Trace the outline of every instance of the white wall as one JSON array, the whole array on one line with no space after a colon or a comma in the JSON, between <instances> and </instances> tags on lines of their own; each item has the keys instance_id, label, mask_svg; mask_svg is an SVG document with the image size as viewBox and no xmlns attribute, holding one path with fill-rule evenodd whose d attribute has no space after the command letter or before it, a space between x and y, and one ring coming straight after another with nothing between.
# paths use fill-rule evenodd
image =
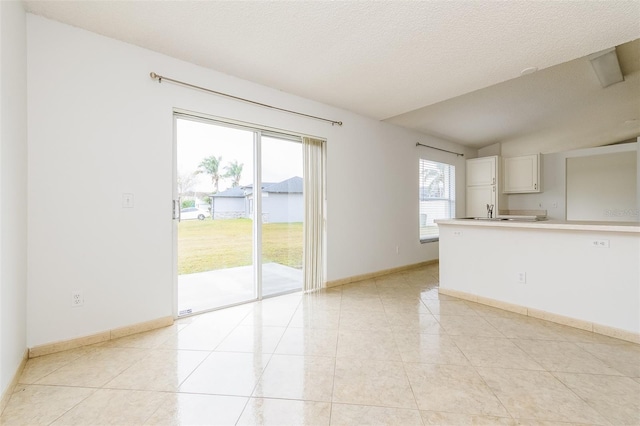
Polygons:
<instances>
[{"instance_id":1,"label":"white wall","mask_svg":"<svg viewBox=\"0 0 640 426\"><path fill-rule=\"evenodd\" d=\"M418 243L418 154L417 141L464 153L462 147L248 82L39 17L28 14L29 154L29 241L28 346L72 338L172 314L172 223L170 217L172 186L172 108L178 108L278 128L327 139L328 216L327 221L327 280L332 280L437 258L439 245ZM303 112L344 121L342 127L258 107L149 79L151 71L217 90ZM85 307L71 309L70 296L73 289L84 292ZM121 197L124 192L134 193L135 208L121 209ZM464 185L460 183L460 200L464 200ZM464 173L457 173L458 181L464 183Z\"/></svg>"},{"instance_id":2,"label":"white wall","mask_svg":"<svg viewBox=\"0 0 640 426\"><path fill-rule=\"evenodd\" d=\"M488 146L479 149L478 152L478 157L495 156L501 156L502 154L501 143L498 142Z\"/></svg>"},{"instance_id":3,"label":"white wall","mask_svg":"<svg viewBox=\"0 0 640 426\"><path fill-rule=\"evenodd\" d=\"M595 155L586 157L571 157L566 160L566 182L567 220L618 221L635 222L639 220L636 209L637 203L636 195L637 191L636 182L637 174L636 153L621 152L615 153Z\"/></svg>"},{"instance_id":4,"label":"white wall","mask_svg":"<svg viewBox=\"0 0 640 426\"><path fill-rule=\"evenodd\" d=\"M213 201L214 219L228 219L233 218L246 217L248 211L247 200L243 197L213 197L214 203Z\"/></svg>"},{"instance_id":5,"label":"white wall","mask_svg":"<svg viewBox=\"0 0 640 426\"><path fill-rule=\"evenodd\" d=\"M26 347L26 279L27 251L26 247L27 231L26 213L27 209L27 145L26 82L26 20L21 2L4 1L0 3L0 394L5 392L22 360Z\"/></svg>"},{"instance_id":6,"label":"white wall","mask_svg":"<svg viewBox=\"0 0 640 426\"><path fill-rule=\"evenodd\" d=\"M640 256L640 239L638 233L561 230L453 225L441 225L440 287L467 293L636 333L640 333L640 270L638 263ZM592 241L600 239L609 240L609 248L594 247ZM516 275L521 272L526 273L526 284L519 284Z\"/></svg>"},{"instance_id":7,"label":"white wall","mask_svg":"<svg viewBox=\"0 0 640 426\"><path fill-rule=\"evenodd\" d=\"M627 152L634 156L638 148L638 143L624 144L584 149L541 155L542 163L541 171L543 192L532 194L513 194L507 195L508 209L515 210L546 209L549 219L560 220L565 220L566 216L566 162L567 158Z\"/></svg>"},{"instance_id":8,"label":"white wall","mask_svg":"<svg viewBox=\"0 0 640 426\"><path fill-rule=\"evenodd\" d=\"M302 193L268 193L268 196L262 198L262 209L263 219L271 223L303 222L304 218L304 202Z\"/></svg>"}]
</instances>

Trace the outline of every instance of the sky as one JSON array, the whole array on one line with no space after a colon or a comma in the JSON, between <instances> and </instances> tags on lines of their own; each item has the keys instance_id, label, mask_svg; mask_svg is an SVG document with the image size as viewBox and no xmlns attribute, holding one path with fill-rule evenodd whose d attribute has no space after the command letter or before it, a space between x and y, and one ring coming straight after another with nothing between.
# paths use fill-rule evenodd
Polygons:
<instances>
[{"instance_id":1,"label":"sky","mask_svg":"<svg viewBox=\"0 0 640 426\"><path fill-rule=\"evenodd\" d=\"M178 176L195 172L203 159L212 155L222 158L220 174L224 174L224 167L230 163L237 160L239 164L244 164L240 185L250 185L253 181L253 131L182 119L177 119L177 166ZM302 176L302 144L292 141L262 137L262 182L279 182L294 176ZM199 174L192 190L200 192L212 192L214 187L208 174ZM231 179L219 179L219 190L223 191L231 186Z\"/></svg>"}]
</instances>

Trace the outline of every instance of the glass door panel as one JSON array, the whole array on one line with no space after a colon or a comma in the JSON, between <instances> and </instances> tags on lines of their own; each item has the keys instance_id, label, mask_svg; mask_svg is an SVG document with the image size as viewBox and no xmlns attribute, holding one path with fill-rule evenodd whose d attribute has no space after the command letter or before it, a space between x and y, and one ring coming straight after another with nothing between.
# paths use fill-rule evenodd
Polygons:
<instances>
[{"instance_id":1,"label":"glass door panel","mask_svg":"<svg viewBox=\"0 0 640 426\"><path fill-rule=\"evenodd\" d=\"M299 141L261 135L261 185L262 189L261 206L261 280L262 296L267 296L302 290L302 283L304 206L303 199L303 174L302 145Z\"/></svg>"},{"instance_id":2,"label":"glass door panel","mask_svg":"<svg viewBox=\"0 0 640 426\"><path fill-rule=\"evenodd\" d=\"M178 314L185 315L252 300L258 298L253 271L253 248L254 244L252 195L254 179L254 140L256 132L176 117L177 194L180 206L180 218L177 225L178 255Z\"/></svg>"}]
</instances>

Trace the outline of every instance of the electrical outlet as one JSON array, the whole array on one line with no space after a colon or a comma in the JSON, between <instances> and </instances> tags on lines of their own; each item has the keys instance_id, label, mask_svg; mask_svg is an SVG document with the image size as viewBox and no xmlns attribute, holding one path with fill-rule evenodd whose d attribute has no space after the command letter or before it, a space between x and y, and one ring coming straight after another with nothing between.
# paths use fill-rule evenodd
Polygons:
<instances>
[{"instance_id":1,"label":"electrical outlet","mask_svg":"<svg viewBox=\"0 0 640 426\"><path fill-rule=\"evenodd\" d=\"M74 291L73 293L72 291L72 304L71 302L72 307L79 307L83 306L84 302L84 300L83 296L81 292Z\"/></svg>"},{"instance_id":2,"label":"electrical outlet","mask_svg":"<svg viewBox=\"0 0 640 426\"><path fill-rule=\"evenodd\" d=\"M520 284L525 284L526 282L526 273L524 272L518 272L517 275L517 282Z\"/></svg>"},{"instance_id":3,"label":"electrical outlet","mask_svg":"<svg viewBox=\"0 0 640 426\"><path fill-rule=\"evenodd\" d=\"M133 208L134 206L134 195L131 193L123 193L122 196L122 207L125 208Z\"/></svg>"},{"instance_id":4,"label":"electrical outlet","mask_svg":"<svg viewBox=\"0 0 640 426\"><path fill-rule=\"evenodd\" d=\"M463 232L461 231L453 231L453 236L456 237L461 237L463 234Z\"/></svg>"},{"instance_id":5,"label":"electrical outlet","mask_svg":"<svg viewBox=\"0 0 640 426\"><path fill-rule=\"evenodd\" d=\"M604 248L608 248L610 247L610 243L608 239L594 239L596 240L591 240L591 244L593 247Z\"/></svg>"},{"instance_id":6,"label":"electrical outlet","mask_svg":"<svg viewBox=\"0 0 640 426\"><path fill-rule=\"evenodd\" d=\"M396 254L399 254L399 247L397 244L395 247Z\"/></svg>"}]
</instances>

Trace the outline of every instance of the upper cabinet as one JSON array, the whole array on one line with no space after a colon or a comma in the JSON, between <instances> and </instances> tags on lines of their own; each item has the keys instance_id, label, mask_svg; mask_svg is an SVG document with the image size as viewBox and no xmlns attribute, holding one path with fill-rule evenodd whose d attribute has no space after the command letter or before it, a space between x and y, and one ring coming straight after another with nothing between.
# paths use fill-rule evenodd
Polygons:
<instances>
[{"instance_id":1,"label":"upper cabinet","mask_svg":"<svg viewBox=\"0 0 640 426\"><path fill-rule=\"evenodd\" d=\"M541 192L540 177L540 154L528 155L503 159L503 176L504 180L502 189L504 193L532 193Z\"/></svg>"},{"instance_id":2,"label":"upper cabinet","mask_svg":"<svg viewBox=\"0 0 640 426\"><path fill-rule=\"evenodd\" d=\"M492 156L490 157L485 157L467 160L466 165L466 185L468 186L495 185L498 174L498 156Z\"/></svg>"}]
</instances>

